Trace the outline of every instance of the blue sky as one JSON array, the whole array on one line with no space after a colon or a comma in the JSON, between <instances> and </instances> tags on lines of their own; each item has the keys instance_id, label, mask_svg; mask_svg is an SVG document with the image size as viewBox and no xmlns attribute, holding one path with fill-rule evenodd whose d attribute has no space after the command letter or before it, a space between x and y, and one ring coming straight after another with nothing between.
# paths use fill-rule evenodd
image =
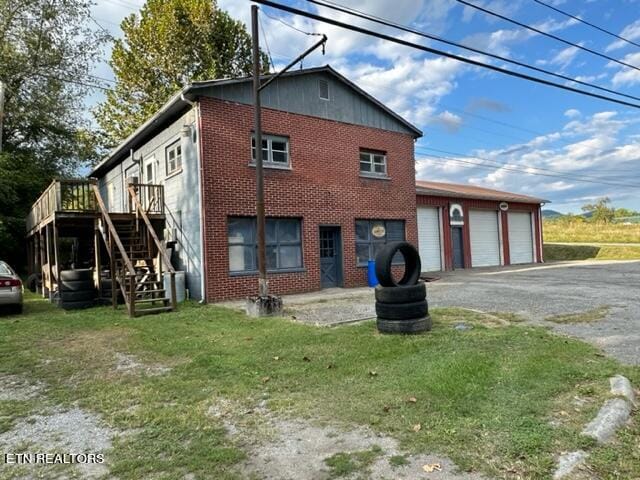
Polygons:
<instances>
[{"instance_id":1,"label":"blue sky","mask_svg":"<svg viewBox=\"0 0 640 480\"><path fill-rule=\"evenodd\" d=\"M578 212L581 205L607 195L616 206L640 209L640 111L517 79L326 25L265 8L264 12L302 30L326 33L329 38L325 57L318 53L305 60L304 66L329 64L422 129L425 135L416 145L417 177L421 179L465 183L535 195L552 201L551 209ZM531 32L449 0L336 0L333 1L483 50L636 96L640 96L640 72ZM480 5L591 49L640 67L640 49L550 10L530 0L472 0ZM547 0L554 5L640 44L640 0ZM263 49L267 43L276 67L285 64L316 40L264 15L261 21L267 36L261 38ZM98 0L92 11L95 19L115 36L121 36L119 22L144 4L138 0ZM323 14L454 53L464 54L503 67L500 62L350 17L320 9ZM247 0L218 0L218 5L248 25L251 1ZM303 0L280 0L317 13L318 8ZM96 67L96 75L113 78L106 61ZM98 92L87 100L89 107L102 98Z\"/></svg>"}]
</instances>

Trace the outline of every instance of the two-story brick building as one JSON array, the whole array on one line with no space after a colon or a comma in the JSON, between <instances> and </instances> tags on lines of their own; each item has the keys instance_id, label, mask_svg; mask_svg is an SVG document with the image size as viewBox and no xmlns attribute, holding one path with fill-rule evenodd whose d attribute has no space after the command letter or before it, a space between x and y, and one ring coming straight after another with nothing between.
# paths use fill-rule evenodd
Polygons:
<instances>
[{"instance_id":1,"label":"two-story brick building","mask_svg":"<svg viewBox=\"0 0 640 480\"><path fill-rule=\"evenodd\" d=\"M386 241L403 238L417 244L414 142L422 132L328 66L286 73L262 92L267 226L267 259L271 289L278 294L307 291L333 286L354 286L366 284L366 263ZM177 242L173 256L177 268L185 271L191 297L214 301L254 294L257 286L255 198L255 180L251 78L196 82L183 89L96 167L90 175L98 178L102 195L111 211L126 210L125 187L128 179L163 184L168 226L165 238Z\"/></svg>"}]
</instances>

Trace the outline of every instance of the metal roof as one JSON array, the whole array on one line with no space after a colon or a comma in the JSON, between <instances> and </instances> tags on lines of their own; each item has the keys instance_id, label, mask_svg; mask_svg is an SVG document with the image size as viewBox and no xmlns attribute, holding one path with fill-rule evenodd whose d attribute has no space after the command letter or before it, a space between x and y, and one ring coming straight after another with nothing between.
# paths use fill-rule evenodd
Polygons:
<instances>
[{"instance_id":1,"label":"metal roof","mask_svg":"<svg viewBox=\"0 0 640 480\"><path fill-rule=\"evenodd\" d=\"M419 195L427 195L458 198L478 199L496 201L502 201L537 204L546 203L550 203L550 201L544 199L526 195L481 187L465 184L459 184L416 180L416 193Z\"/></svg>"}]
</instances>

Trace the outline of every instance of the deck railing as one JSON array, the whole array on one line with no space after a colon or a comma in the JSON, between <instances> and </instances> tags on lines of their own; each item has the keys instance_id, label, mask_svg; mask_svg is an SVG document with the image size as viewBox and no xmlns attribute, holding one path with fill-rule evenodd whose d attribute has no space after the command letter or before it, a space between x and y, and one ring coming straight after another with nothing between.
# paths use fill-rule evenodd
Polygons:
<instances>
[{"instance_id":1,"label":"deck railing","mask_svg":"<svg viewBox=\"0 0 640 480\"><path fill-rule=\"evenodd\" d=\"M91 186L93 181L85 179L62 179L60 180L54 180L34 203L27 217L26 221L27 231L31 231L35 227L54 213L63 211L74 212L97 211L97 206L96 199Z\"/></svg>"},{"instance_id":2,"label":"deck railing","mask_svg":"<svg viewBox=\"0 0 640 480\"><path fill-rule=\"evenodd\" d=\"M56 212L98 212L99 208L92 186L97 182L93 179L62 179L54 180L34 203L27 217L26 222L27 232L31 231ZM162 185L146 184L130 184L135 190L142 207L147 214L164 214L164 189ZM132 204L128 194L125 190L124 194L129 198L129 213L136 213L136 206Z\"/></svg>"}]
</instances>

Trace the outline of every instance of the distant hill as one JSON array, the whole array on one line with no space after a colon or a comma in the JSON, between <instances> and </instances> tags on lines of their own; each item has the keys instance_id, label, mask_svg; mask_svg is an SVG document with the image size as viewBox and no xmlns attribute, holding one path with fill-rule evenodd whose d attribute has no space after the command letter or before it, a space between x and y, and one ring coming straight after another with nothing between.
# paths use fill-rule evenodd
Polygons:
<instances>
[{"instance_id":1,"label":"distant hill","mask_svg":"<svg viewBox=\"0 0 640 480\"><path fill-rule=\"evenodd\" d=\"M549 209L543 209L542 212L543 219L552 219L557 218L563 216L563 214L557 211Z\"/></svg>"}]
</instances>

